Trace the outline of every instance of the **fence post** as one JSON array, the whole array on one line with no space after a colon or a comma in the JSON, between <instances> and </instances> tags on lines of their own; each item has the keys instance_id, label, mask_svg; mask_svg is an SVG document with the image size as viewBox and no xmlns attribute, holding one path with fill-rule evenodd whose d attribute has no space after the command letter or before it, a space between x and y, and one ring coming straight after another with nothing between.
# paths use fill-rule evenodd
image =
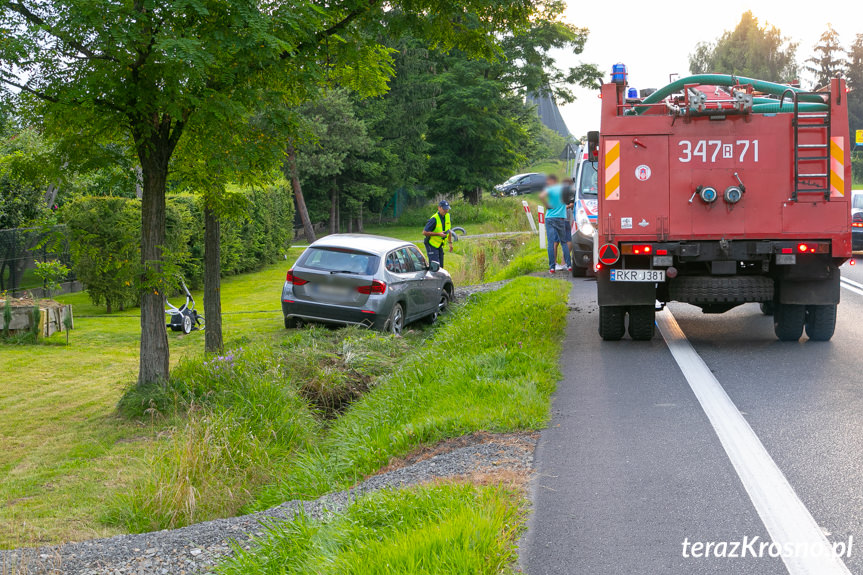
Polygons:
<instances>
[{"instance_id":1,"label":"fence post","mask_svg":"<svg viewBox=\"0 0 863 575\"><path fill-rule=\"evenodd\" d=\"M541 249L546 249L547 247L546 225L545 222L545 207L540 204L537 208L538 215L539 229L539 241Z\"/></svg>"},{"instance_id":2,"label":"fence post","mask_svg":"<svg viewBox=\"0 0 863 575\"><path fill-rule=\"evenodd\" d=\"M530 225L531 229L533 233L537 233L537 228L536 224L533 219L529 204L526 200L522 200L523 207Z\"/></svg>"}]
</instances>

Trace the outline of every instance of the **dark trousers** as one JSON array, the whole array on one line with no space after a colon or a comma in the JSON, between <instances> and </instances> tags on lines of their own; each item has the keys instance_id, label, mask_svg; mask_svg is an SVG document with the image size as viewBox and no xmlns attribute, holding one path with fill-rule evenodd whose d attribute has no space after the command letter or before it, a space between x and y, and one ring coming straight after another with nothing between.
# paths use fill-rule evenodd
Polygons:
<instances>
[{"instance_id":1,"label":"dark trousers","mask_svg":"<svg viewBox=\"0 0 863 575\"><path fill-rule=\"evenodd\" d=\"M437 261L442 269L444 266L444 250L443 246L436 248L431 246L430 244L426 243L425 245L429 261Z\"/></svg>"}]
</instances>

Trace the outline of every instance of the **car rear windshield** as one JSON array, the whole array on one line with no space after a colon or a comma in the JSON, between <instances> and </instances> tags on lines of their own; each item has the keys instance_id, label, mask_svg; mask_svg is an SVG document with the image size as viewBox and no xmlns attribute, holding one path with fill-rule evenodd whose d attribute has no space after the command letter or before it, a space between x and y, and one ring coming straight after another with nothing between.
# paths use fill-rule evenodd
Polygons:
<instances>
[{"instance_id":1,"label":"car rear windshield","mask_svg":"<svg viewBox=\"0 0 863 575\"><path fill-rule=\"evenodd\" d=\"M852 194L852 209L863 209L863 193Z\"/></svg>"},{"instance_id":2,"label":"car rear windshield","mask_svg":"<svg viewBox=\"0 0 863 575\"><path fill-rule=\"evenodd\" d=\"M305 251L297 262L297 266L324 271L348 273L363 275L373 275L379 266L379 256L371 254L343 248L327 247L310 247Z\"/></svg>"}]
</instances>

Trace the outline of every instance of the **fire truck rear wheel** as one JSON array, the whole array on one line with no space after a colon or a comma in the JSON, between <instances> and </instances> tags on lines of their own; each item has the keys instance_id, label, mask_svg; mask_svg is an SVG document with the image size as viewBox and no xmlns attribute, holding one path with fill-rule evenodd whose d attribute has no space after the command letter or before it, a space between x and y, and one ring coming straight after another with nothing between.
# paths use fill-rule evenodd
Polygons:
<instances>
[{"instance_id":1,"label":"fire truck rear wheel","mask_svg":"<svg viewBox=\"0 0 863 575\"><path fill-rule=\"evenodd\" d=\"M778 339L782 341L798 341L802 335L806 319L806 306L802 305L792 304L774 303L774 330Z\"/></svg>"},{"instance_id":2,"label":"fire truck rear wheel","mask_svg":"<svg viewBox=\"0 0 863 575\"><path fill-rule=\"evenodd\" d=\"M584 268L576 265L572 265L572 277L583 277L587 276L588 271L587 268Z\"/></svg>"},{"instance_id":3,"label":"fire truck rear wheel","mask_svg":"<svg viewBox=\"0 0 863 575\"><path fill-rule=\"evenodd\" d=\"M774 303L771 301L767 302L761 302L760 307L762 313L767 316L772 316L774 313Z\"/></svg>"},{"instance_id":4,"label":"fire truck rear wheel","mask_svg":"<svg viewBox=\"0 0 863 575\"><path fill-rule=\"evenodd\" d=\"M811 341L828 341L834 335L837 310L837 306L835 305L812 305L807 307L805 332Z\"/></svg>"},{"instance_id":5,"label":"fire truck rear wheel","mask_svg":"<svg viewBox=\"0 0 863 575\"><path fill-rule=\"evenodd\" d=\"M629 334L632 339L638 341L649 341L654 337L655 329L655 305L641 305L639 306L631 306L629 309Z\"/></svg>"},{"instance_id":6,"label":"fire truck rear wheel","mask_svg":"<svg viewBox=\"0 0 863 575\"><path fill-rule=\"evenodd\" d=\"M604 341L618 341L625 335L625 324L626 308L621 306L599 306L599 334Z\"/></svg>"}]
</instances>

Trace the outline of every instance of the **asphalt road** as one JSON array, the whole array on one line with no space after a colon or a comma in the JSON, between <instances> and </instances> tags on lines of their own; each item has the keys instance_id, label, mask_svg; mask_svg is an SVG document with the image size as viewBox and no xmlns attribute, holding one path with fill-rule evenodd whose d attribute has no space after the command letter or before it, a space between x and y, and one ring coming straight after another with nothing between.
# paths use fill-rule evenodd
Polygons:
<instances>
[{"instance_id":1,"label":"asphalt road","mask_svg":"<svg viewBox=\"0 0 863 575\"><path fill-rule=\"evenodd\" d=\"M660 328L652 342L601 342L596 331L595 282L574 279L560 383L553 406L552 422L542 435L536 453L537 477L533 484L533 509L520 551L521 568L529 575L680 574L863 574L863 310L863 262L843 267L843 277L860 284L844 283L836 332L831 342L779 343L774 337L772 319L761 314L757 305L745 305L721 315L703 315L698 308L675 303L657 317ZM853 537L851 551L840 558L817 558L812 542L846 543ZM770 557L771 548L760 550L761 542L783 544L788 557ZM694 557L694 542L713 543L710 557ZM744 557L729 557L735 541Z\"/></svg>"}]
</instances>

